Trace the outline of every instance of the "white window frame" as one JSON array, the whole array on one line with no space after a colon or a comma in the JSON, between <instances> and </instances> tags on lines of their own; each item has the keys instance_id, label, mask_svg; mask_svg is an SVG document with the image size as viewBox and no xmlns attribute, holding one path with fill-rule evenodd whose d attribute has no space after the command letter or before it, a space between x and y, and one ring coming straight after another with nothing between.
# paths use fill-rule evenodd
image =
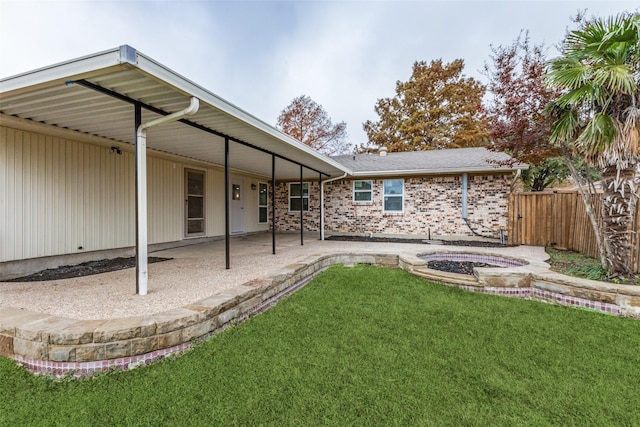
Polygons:
<instances>
[{"instance_id":1,"label":"white window frame","mask_svg":"<svg viewBox=\"0 0 640 427\"><path fill-rule=\"evenodd\" d=\"M269 223L269 197L268 184L264 182L258 182L258 223L261 224L265 224ZM265 187L266 191L266 204L260 204L260 198L261 190L263 186ZM260 221L260 210L263 208L267 209L266 210L266 220L264 221Z\"/></svg>"},{"instance_id":2,"label":"white window frame","mask_svg":"<svg viewBox=\"0 0 640 427\"><path fill-rule=\"evenodd\" d=\"M382 199L383 207L383 213L397 213L399 214L404 212L404 179L387 179L383 181L383 201ZM385 183L388 181L401 181L402 187L401 185L402 190L400 194L386 194L386 187ZM401 201L401 210L387 210L385 200L386 197L395 197L393 198L399 197Z\"/></svg>"},{"instance_id":3,"label":"white window frame","mask_svg":"<svg viewBox=\"0 0 640 427\"><path fill-rule=\"evenodd\" d=\"M309 212L309 204L310 182L303 182L302 185L301 194L302 198L301 202L301 206L304 212ZM300 196L291 196L291 185L300 185L300 182L289 182L288 185L288 212L300 212L300 210L291 210L291 203L292 199L300 198ZM304 209L304 199L307 199L307 207L308 208ZM304 193L304 189L306 185L306 196Z\"/></svg>"},{"instance_id":4,"label":"white window frame","mask_svg":"<svg viewBox=\"0 0 640 427\"><path fill-rule=\"evenodd\" d=\"M354 180L352 186L352 200L354 203L363 204L371 204L373 201L373 180ZM370 184L370 189L366 190L357 190L356 187L356 183L358 182L369 182ZM369 200L357 200L356 197L356 193L369 193L370 197Z\"/></svg>"}]
</instances>

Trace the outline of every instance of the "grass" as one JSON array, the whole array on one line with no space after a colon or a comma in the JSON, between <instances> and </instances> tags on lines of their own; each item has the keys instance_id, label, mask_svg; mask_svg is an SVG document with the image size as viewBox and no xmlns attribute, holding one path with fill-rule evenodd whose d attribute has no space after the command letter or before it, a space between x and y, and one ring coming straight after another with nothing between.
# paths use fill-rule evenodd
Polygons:
<instances>
[{"instance_id":1,"label":"grass","mask_svg":"<svg viewBox=\"0 0 640 427\"><path fill-rule=\"evenodd\" d=\"M546 251L550 258L548 262L551 266L551 270L564 274L575 277L604 281L608 279L608 274L607 270L603 269L599 261L596 259L580 253L571 251L563 250L547 247Z\"/></svg>"},{"instance_id":2,"label":"grass","mask_svg":"<svg viewBox=\"0 0 640 427\"><path fill-rule=\"evenodd\" d=\"M640 421L640 322L537 302L470 293L426 282L401 270L362 266L350 267L334 266L267 312L224 331L182 356L128 372L111 374L80 381L54 381L29 374L9 360L0 358L0 425L204 425L357 425L458 425L638 425Z\"/></svg>"}]
</instances>

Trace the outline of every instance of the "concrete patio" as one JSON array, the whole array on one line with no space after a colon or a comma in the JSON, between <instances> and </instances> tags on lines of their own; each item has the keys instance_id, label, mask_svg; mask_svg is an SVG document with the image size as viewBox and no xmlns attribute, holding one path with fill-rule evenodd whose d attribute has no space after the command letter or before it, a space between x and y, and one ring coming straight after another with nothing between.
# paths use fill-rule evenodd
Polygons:
<instances>
[{"instance_id":1,"label":"concrete patio","mask_svg":"<svg viewBox=\"0 0 640 427\"><path fill-rule=\"evenodd\" d=\"M317 234L307 236L304 246L300 246L300 234L279 234L276 255L272 255L270 234L237 237L231 241L231 270L225 270L224 240L155 252L155 256L172 257L172 260L151 264L149 295L135 295L135 268L79 278L42 282L18 283L0 283L0 355L12 358L33 372L57 375L87 375L106 369L129 369L187 349L194 340L203 339L235 320L241 320L268 307L306 283L326 267L341 263L347 265L361 263L401 268L428 279L458 286L466 290L532 299L585 308L623 316L640 318L640 286L620 285L573 278L549 271L544 248L523 246L490 248L409 243L372 243L333 241L318 241ZM475 268L475 276L447 274L430 269L418 255L436 253L455 258L455 254L469 253L479 262L489 262L495 256L529 261L525 266L502 268Z\"/></svg>"},{"instance_id":2,"label":"concrete patio","mask_svg":"<svg viewBox=\"0 0 640 427\"><path fill-rule=\"evenodd\" d=\"M151 256L174 258L172 260L150 264L149 293L145 296L135 295L135 268L64 280L22 283L1 283L0 288L0 307L10 307L75 319L112 319L152 314L189 304L249 281L269 276L287 265L295 263L310 256L321 256L336 253L371 253L413 256L417 254L437 250L494 254L525 259L532 263L543 262L547 257L543 248L533 247L482 248L427 245L418 240L416 244L396 243L369 243L319 240L317 233L305 235L304 246L300 245L300 233L282 233L277 235L277 254L272 255L271 234L264 233L231 238L231 269L225 270L224 240L155 252Z\"/></svg>"}]
</instances>

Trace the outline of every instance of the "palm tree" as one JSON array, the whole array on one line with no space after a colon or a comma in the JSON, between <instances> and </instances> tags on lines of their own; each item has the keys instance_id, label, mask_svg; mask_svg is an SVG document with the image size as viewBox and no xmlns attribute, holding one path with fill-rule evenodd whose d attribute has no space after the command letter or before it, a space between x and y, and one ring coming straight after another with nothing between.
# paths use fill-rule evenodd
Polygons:
<instances>
[{"instance_id":1,"label":"palm tree","mask_svg":"<svg viewBox=\"0 0 640 427\"><path fill-rule=\"evenodd\" d=\"M593 188L580 187L588 211L598 240L602 264L609 268L611 276L629 276L632 245L637 230L633 229L634 215L637 208L640 183L636 170L640 159L640 13L622 14L604 19L582 20L578 29L568 33L563 43L563 55L549 62L546 78L548 84L560 88L564 92L548 107L554 120L551 138L568 152L582 156L588 163L597 167L602 173L602 194L595 194ZM599 219L595 214L593 199L599 199Z\"/></svg>"}]
</instances>

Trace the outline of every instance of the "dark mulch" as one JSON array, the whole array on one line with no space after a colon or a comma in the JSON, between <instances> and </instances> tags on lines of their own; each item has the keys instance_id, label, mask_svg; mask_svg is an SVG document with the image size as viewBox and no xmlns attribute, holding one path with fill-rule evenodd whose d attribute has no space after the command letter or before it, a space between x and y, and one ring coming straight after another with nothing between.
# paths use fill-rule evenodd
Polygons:
<instances>
[{"instance_id":1,"label":"dark mulch","mask_svg":"<svg viewBox=\"0 0 640 427\"><path fill-rule=\"evenodd\" d=\"M61 266L53 269L48 269L37 272L30 275L6 281L8 282L30 282L62 279L85 276L135 267L135 257L126 258L120 257L117 258L86 262L76 265ZM147 262L152 263L165 261L173 258L149 257Z\"/></svg>"},{"instance_id":2,"label":"dark mulch","mask_svg":"<svg viewBox=\"0 0 640 427\"><path fill-rule=\"evenodd\" d=\"M426 244L436 244L456 246L479 247L504 247L509 245L504 245L499 242L470 240L428 240L405 238L370 237L366 236L328 236L325 240L345 241L368 242L378 242L401 243Z\"/></svg>"},{"instance_id":3,"label":"dark mulch","mask_svg":"<svg viewBox=\"0 0 640 427\"><path fill-rule=\"evenodd\" d=\"M480 262L459 261L439 260L435 261L431 261L427 263L427 267L431 269L447 272L470 275L473 275L473 267L495 267L489 264Z\"/></svg>"}]
</instances>

